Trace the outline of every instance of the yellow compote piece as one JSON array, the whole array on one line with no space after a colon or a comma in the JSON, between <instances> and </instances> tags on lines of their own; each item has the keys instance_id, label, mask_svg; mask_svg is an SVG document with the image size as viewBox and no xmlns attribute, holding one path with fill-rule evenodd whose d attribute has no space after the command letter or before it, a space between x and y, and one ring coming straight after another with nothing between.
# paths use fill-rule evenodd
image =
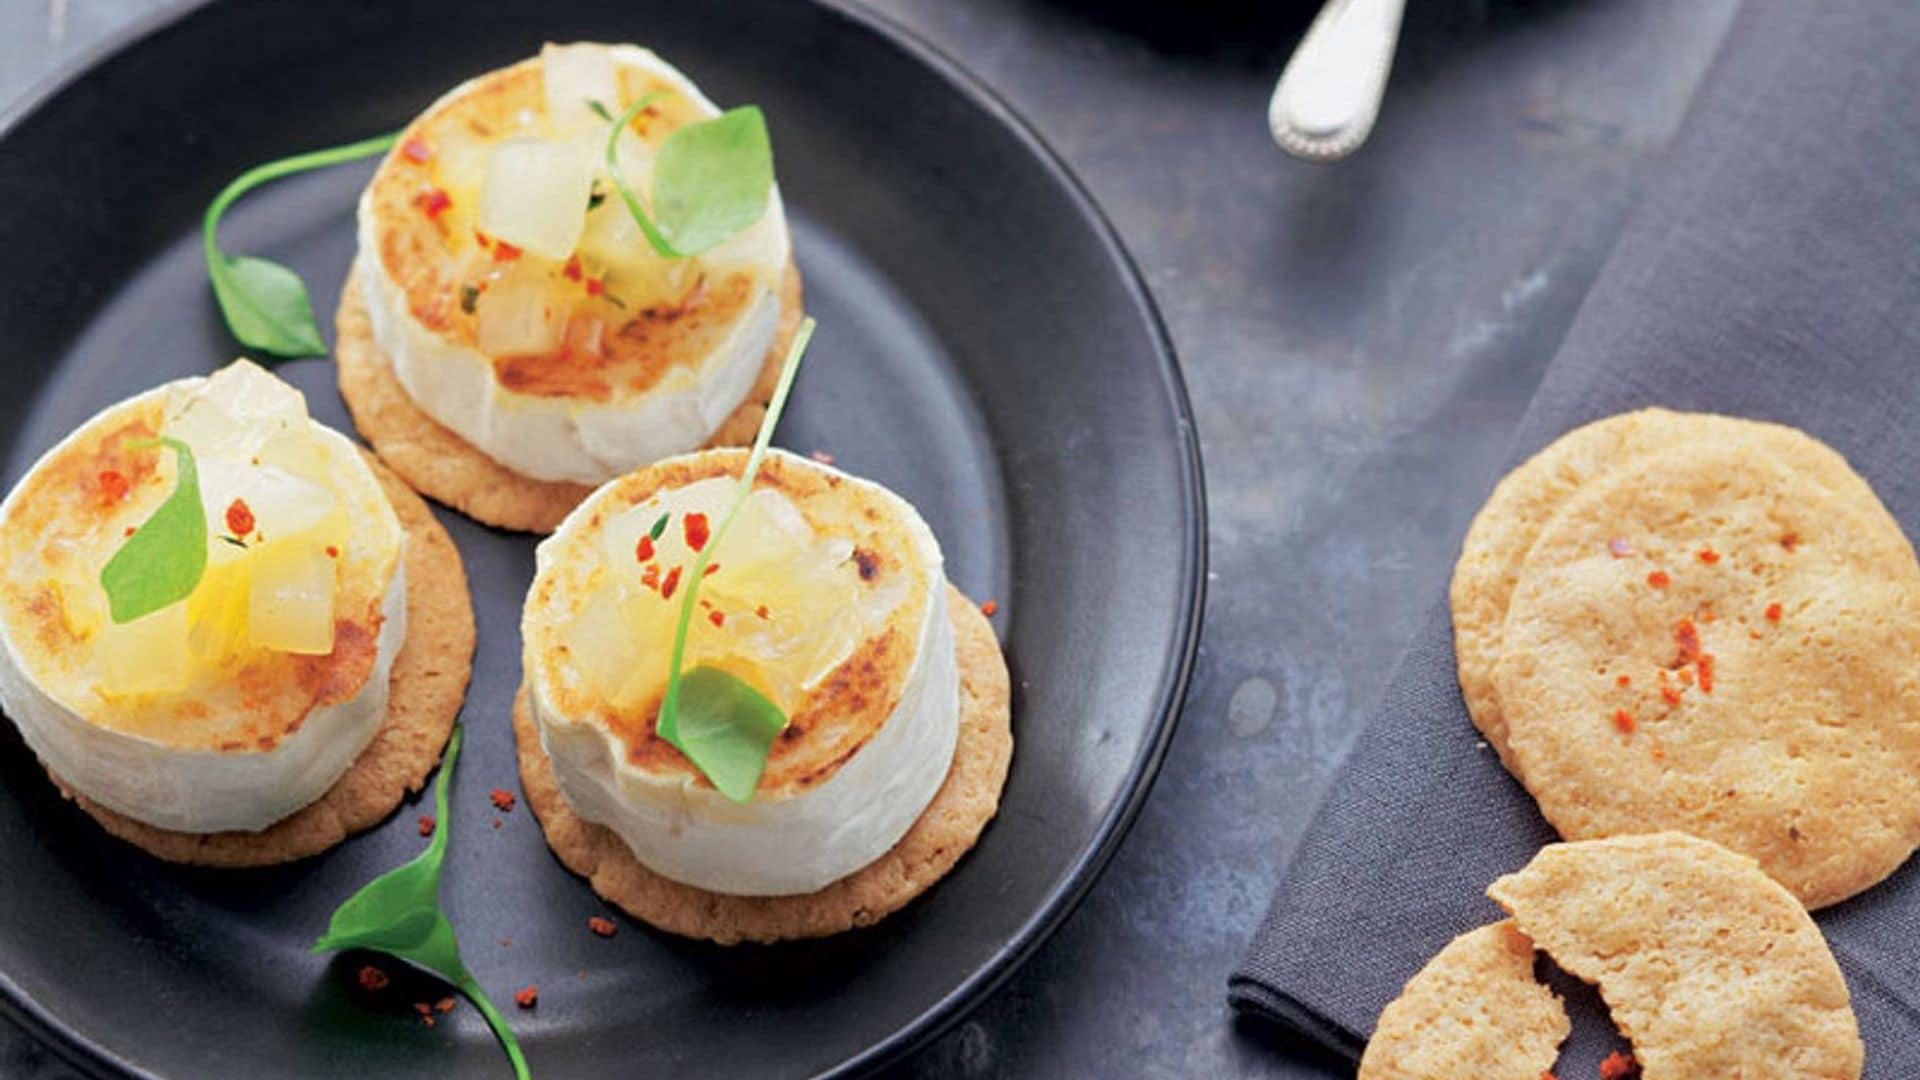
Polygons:
<instances>
[{"instance_id":1,"label":"yellow compote piece","mask_svg":"<svg viewBox=\"0 0 1920 1080\"><path fill-rule=\"evenodd\" d=\"M859 609L858 574L851 540L818 534L788 498L776 491L761 489L750 494L713 557L688 634L685 666L713 665L741 678L786 709L850 654L866 632ZM608 519L603 533L601 581L568 631L567 644L588 683L611 704L624 709L662 695L684 588L700 546L710 543L736 485L718 476L661 493Z\"/></svg>"}]
</instances>

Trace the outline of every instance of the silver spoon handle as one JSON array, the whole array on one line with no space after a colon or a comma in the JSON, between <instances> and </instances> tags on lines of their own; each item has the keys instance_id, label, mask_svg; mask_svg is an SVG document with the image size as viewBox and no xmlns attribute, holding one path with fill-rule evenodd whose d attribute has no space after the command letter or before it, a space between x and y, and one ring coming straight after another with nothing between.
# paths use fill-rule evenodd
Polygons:
<instances>
[{"instance_id":1,"label":"silver spoon handle","mask_svg":"<svg viewBox=\"0 0 1920 1080\"><path fill-rule=\"evenodd\" d=\"M1375 123L1394 54L1405 0L1330 0L1315 19L1283 71L1269 104L1269 125L1276 144L1293 155L1309 160L1332 161L1346 156L1364 142Z\"/></svg>"}]
</instances>

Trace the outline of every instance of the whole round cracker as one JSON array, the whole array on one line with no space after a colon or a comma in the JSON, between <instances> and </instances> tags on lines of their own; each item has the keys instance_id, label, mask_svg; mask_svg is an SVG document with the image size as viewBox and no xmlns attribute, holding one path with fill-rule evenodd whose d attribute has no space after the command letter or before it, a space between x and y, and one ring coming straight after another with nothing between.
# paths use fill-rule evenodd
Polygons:
<instances>
[{"instance_id":1,"label":"whole round cracker","mask_svg":"<svg viewBox=\"0 0 1920 1080\"><path fill-rule=\"evenodd\" d=\"M1845 982L1824 938L1804 908L1751 859L1683 833L1664 833L1546 846L1524 869L1496 880L1487 892L1561 968L1597 986L1619 1030L1631 1040L1645 1080L1693 1080L1704 1077L1739 1077L1745 1080L1858 1080L1864 1055Z\"/></svg>"},{"instance_id":2,"label":"whole round cracker","mask_svg":"<svg viewBox=\"0 0 1920 1080\"><path fill-rule=\"evenodd\" d=\"M384 461L417 491L482 523L505 529L543 534L551 532L594 487L566 481L544 481L517 474L426 414L413 401L393 371L390 358L375 344L356 266L346 277L336 321L336 359L340 391L358 430ZM744 401L725 419L704 448L748 445L754 439L778 381L780 369L803 317L802 284L798 268L790 260L780 285L780 312L776 332L757 379Z\"/></svg>"},{"instance_id":3,"label":"whole round cracker","mask_svg":"<svg viewBox=\"0 0 1920 1080\"><path fill-rule=\"evenodd\" d=\"M187 833L157 828L110 810L77 793L49 770L60 790L113 835L169 862L228 868L266 866L311 857L382 821L411 793L419 792L439 760L465 697L475 645L475 620L462 561L450 538L424 502L371 454L364 454L396 512L407 539L405 551L407 634L391 670L387 716L371 741L336 782L315 801L260 832Z\"/></svg>"},{"instance_id":4,"label":"whole round cracker","mask_svg":"<svg viewBox=\"0 0 1920 1080\"><path fill-rule=\"evenodd\" d=\"M814 893L799 896L753 897L719 894L665 878L642 865L612 829L580 819L562 796L521 690L514 707L514 724L523 792L557 858L570 870L587 878L594 892L634 917L671 933L728 944L822 937L874 923L904 906L941 878L970 850L997 809L1012 753L1009 676L999 644L984 614L949 584L949 605L961 682L960 728L953 764L931 803L898 843L872 863Z\"/></svg>"},{"instance_id":5,"label":"whole round cracker","mask_svg":"<svg viewBox=\"0 0 1920 1080\"><path fill-rule=\"evenodd\" d=\"M1509 770L1518 773L1506 740L1506 726L1492 675L1502 650L1504 622L1522 564L1545 525L1583 485L1611 470L1634 462L1649 453L1690 442L1740 440L1756 452L1789 460L1835 490L1865 490L1865 484L1837 452L1795 429L1762 421L1652 408L1602 418L1568 432L1529 458L1500 481L1470 525L1451 581L1450 600L1458 676L1470 718Z\"/></svg>"},{"instance_id":6,"label":"whole round cracker","mask_svg":"<svg viewBox=\"0 0 1920 1080\"><path fill-rule=\"evenodd\" d=\"M1479 1080L1540 1080L1554 1067L1559 1047L1572 1029L1561 999L1534 978L1535 946L1509 919L1458 935L1411 978L1400 995L1384 1009L1360 1062L1357 1080L1428 1080L1457 1077Z\"/></svg>"},{"instance_id":7,"label":"whole round cracker","mask_svg":"<svg viewBox=\"0 0 1920 1080\"><path fill-rule=\"evenodd\" d=\"M1748 855L1812 908L1839 901L1885 878L1920 844L1920 637L1920 566L1906 537L1865 485L1837 490L1733 440L1676 445L1595 478L1569 500L1530 549L1509 609L1495 683L1520 777L1562 837L1573 840L1679 828ZM1608 550L1614 538L1633 548L1623 557Z\"/></svg>"}]
</instances>

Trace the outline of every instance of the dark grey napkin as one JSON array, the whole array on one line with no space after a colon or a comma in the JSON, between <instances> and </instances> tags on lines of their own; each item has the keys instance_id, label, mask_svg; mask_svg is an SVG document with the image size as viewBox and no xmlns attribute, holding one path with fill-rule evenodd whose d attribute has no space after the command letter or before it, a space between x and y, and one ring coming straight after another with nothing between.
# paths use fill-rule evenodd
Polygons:
<instances>
[{"instance_id":1,"label":"dark grey napkin","mask_svg":"<svg viewBox=\"0 0 1920 1080\"><path fill-rule=\"evenodd\" d=\"M1515 436L1515 462L1575 425L1620 411L1653 404L1776 420L1805 429L1842 451L1871 483L1910 535L1920 538L1920 4L1910 0L1748 0L1656 181L1603 270ZM1447 611L1443 602L1420 631L1296 855L1229 993L1236 1010L1284 1022L1340 1051L1356 1056L1382 1007L1451 936L1499 916L1482 891L1496 876L1520 867L1553 835L1527 796L1476 738L1459 694ZM1818 916L1851 985L1873 1077L1920 1078L1920 868L1913 861L1886 883Z\"/></svg>"}]
</instances>

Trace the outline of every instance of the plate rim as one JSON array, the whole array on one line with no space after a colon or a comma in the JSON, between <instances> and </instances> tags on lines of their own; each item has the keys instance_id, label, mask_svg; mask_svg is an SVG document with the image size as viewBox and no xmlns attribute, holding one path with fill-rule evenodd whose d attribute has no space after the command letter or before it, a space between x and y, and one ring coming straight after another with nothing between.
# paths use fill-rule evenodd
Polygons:
<instances>
[{"instance_id":1,"label":"plate rim","mask_svg":"<svg viewBox=\"0 0 1920 1080\"><path fill-rule=\"evenodd\" d=\"M1182 602L1176 614L1177 640L1162 662L1165 672L1154 709L1154 729L1128 767L1120 794L1097 823L1091 839L1034 911L993 955L907 1024L818 1076L866 1076L925 1047L957 1024L1012 976L1078 909L1117 852L1152 791L1183 714L1199 648L1207 596L1209 525L1202 452L1190 398L1172 338L1139 266L1103 208L1065 160L1005 97L945 50L865 0L809 0L818 9L870 33L903 52L1013 134L1068 197L1115 267L1151 338L1162 389L1174 413L1180 469ZM38 81L0 114L1 145L21 124L100 65L193 14L236 0L171 0L81 50ZM71 1029L0 970L0 1011L68 1065L94 1076L160 1076Z\"/></svg>"}]
</instances>

